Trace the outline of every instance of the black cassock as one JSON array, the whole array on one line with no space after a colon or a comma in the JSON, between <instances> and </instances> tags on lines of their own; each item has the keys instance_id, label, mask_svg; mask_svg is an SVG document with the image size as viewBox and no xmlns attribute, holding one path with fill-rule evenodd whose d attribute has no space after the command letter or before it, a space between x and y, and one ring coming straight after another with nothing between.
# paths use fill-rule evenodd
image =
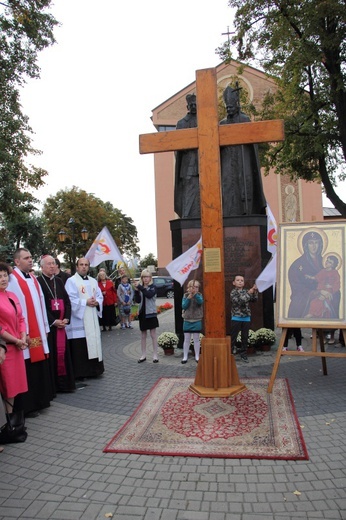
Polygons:
<instances>
[{"instance_id":1,"label":"black cassock","mask_svg":"<svg viewBox=\"0 0 346 520\"><path fill-rule=\"evenodd\" d=\"M56 392L72 392L76 389L71 358L69 341L66 336L65 328L60 329L53 324L55 320L70 319L71 315L71 305L69 297L65 289L64 284L60 278L56 277L50 278L42 274L37 279L41 286L44 295L50 329L48 336L48 342L50 354L50 363L52 380Z\"/></svg>"}]
</instances>

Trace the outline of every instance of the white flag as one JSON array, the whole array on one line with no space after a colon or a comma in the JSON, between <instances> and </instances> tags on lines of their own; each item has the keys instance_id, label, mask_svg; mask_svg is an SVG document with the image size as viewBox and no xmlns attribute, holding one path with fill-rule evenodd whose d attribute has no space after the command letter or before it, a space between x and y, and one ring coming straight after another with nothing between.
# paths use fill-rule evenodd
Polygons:
<instances>
[{"instance_id":1,"label":"white flag","mask_svg":"<svg viewBox=\"0 0 346 520\"><path fill-rule=\"evenodd\" d=\"M275 218L270 208L268 204L266 209L267 211L267 251L274 255L276 253L277 247L277 240L278 236L277 230L277 226Z\"/></svg>"},{"instance_id":2,"label":"white flag","mask_svg":"<svg viewBox=\"0 0 346 520\"><path fill-rule=\"evenodd\" d=\"M276 274L277 270L276 265L276 252L258 277L255 282L257 286L259 292L263 292L270 287L275 285L276 281Z\"/></svg>"},{"instance_id":3,"label":"white flag","mask_svg":"<svg viewBox=\"0 0 346 520\"><path fill-rule=\"evenodd\" d=\"M85 256L90 262L90 267L94 267L98 266L101 262L111 260L121 261L124 262L120 252L116 244L107 227L105 226L94 241L89 250Z\"/></svg>"},{"instance_id":4,"label":"white flag","mask_svg":"<svg viewBox=\"0 0 346 520\"><path fill-rule=\"evenodd\" d=\"M135 258L131 258L126 261L127 263L127 265L130 270L134 270L134 271L138 269L138 260Z\"/></svg>"},{"instance_id":5,"label":"white flag","mask_svg":"<svg viewBox=\"0 0 346 520\"><path fill-rule=\"evenodd\" d=\"M200 263L201 258L202 254L202 236L197 243L191 248L168 264L166 268L171 276L182 286L189 275L191 271L197 269Z\"/></svg>"}]
</instances>

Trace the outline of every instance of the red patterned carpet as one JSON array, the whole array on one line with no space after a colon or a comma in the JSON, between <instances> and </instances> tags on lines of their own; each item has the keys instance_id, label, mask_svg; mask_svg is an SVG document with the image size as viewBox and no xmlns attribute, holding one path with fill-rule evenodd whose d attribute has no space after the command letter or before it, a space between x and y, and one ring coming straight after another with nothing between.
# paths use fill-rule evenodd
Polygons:
<instances>
[{"instance_id":1,"label":"red patterned carpet","mask_svg":"<svg viewBox=\"0 0 346 520\"><path fill-rule=\"evenodd\" d=\"M301 430L297 419L291 393L286 379L276 379L272 394L267 393L268 379L254 378L241 380L247 387L245 391L232 397L222 398L202 398L190 391L189 386L194 380L189 378L160 378L131 417L106 446L104 452L119 452L154 455L266 459L307 460L308 456Z\"/></svg>"}]
</instances>

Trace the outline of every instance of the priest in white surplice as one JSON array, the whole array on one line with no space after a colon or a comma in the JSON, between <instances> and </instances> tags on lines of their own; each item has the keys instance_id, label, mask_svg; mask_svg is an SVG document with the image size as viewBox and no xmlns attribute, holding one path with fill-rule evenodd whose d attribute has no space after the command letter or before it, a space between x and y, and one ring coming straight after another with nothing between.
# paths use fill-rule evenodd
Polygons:
<instances>
[{"instance_id":1,"label":"priest in white surplice","mask_svg":"<svg viewBox=\"0 0 346 520\"><path fill-rule=\"evenodd\" d=\"M70 324L66 327L66 333L71 345L71 355L75 379L80 380L89 377L96 377L100 375L104 372L104 366L102 358L101 334L98 318L102 316L103 296L96 280L88 276L90 264L87 258L81 258L77 260L76 269L77 273L66 281L65 288L70 298L72 309L71 320Z\"/></svg>"},{"instance_id":2,"label":"priest in white surplice","mask_svg":"<svg viewBox=\"0 0 346 520\"><path fill-rule=\"evenodd\" d=\"M17 396L15 400L15 409L23 409L27 416L34 416L38 415L38 410L48 407L54 396L54 391L48 362L49 350L47 339L49 328L44 298L41 288L36 279L30 272L33 266L33 260L29 251L24 248L20 248L15 251L14 258L15 267L10 277L8 290L16 294L20 302L27 325L28 331L29 349L24 350L25 361L28 384L28 392Z\"/></svg>"}]
</instances>

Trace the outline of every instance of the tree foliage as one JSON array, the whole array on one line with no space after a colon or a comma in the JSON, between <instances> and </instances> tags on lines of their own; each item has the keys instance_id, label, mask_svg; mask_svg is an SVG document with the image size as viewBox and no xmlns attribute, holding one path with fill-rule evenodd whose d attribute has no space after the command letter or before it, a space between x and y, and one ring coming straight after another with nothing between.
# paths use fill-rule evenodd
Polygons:
<instances>
[{"instance_id":1,"label":"tree foliage","mask_svg":"<svg viewBox=\"0 0 346 520\"><path fill-rule=\"evenodd\" d=\"M74 186L70 189L61 190L47 199L43 207L43 217L46 223L47 237L53 245L56 253L65 253L69 261L75 261L72 257L72 228L68 223L72 217L74 221L74 227L75 233L74 242L79 243L76 247L76 255L80 256L86 253L102 228L106 225L117 244L121 253L125 253L131 256L137 255L139 250L138 244L137 230L131 218L125 215L118 209L113 207L110 202L105 202L91 194ZM84 227L89 231L88 241L84 244L81 240L81 232ZM61 244L58 239L59 230L64 230L67 235L65 244Z\"/></svg>"},{"instance_id":2,"label":"tree foliage","mask_svg":"<svg viewBox=\"0 0 346 520\"><path fill-rule=\"evenodd\" d=\"M147 268L149 266L153 266L157 267L158 261L157 263L157 258L155 257L153 253L149 253L149 254L142 258L141 257L140 263L141 269Z\"/></svg>"},{"instance_id":3,"label":"tree foliage","mask_svg":"<svg viewBox=\"0 0 346 520\"><path fill-rule=\"evenodd\" d=\"M238 47L238 59L260 65L277 82L277 92L268 92L260 117L265 119L281 117L285 120L285 141L270 147L266 157L266 168L275 167L278 173L288 173L293 177L299 177L309 180L322 180L327 196L342 215L346 217L346 205L336 194L334 188L337 180L346 178L346 90L345 71L346 49L346 10L345 0L233 0L229 0L229 6L236 9L234 24L236 33L231 42ZM232 58L228 45L218 49L222 59Z\"/></svg>"},{"instance_id":4,"label":"tree foliage","mask_svg":"<svg viewBox=\"0 0 346 520\"><path fill-rule=\"evenodd\" d=\"M46 232L46 227L44 219L38 214L34 212L30 214L23 212L20 219L16 220L2 220L0 232L0 256L1 260L9 262L13 261L13 252L19 247L24 247L29 249L35 261L38 262L42 254L47 254L54 251L54 247L47 237Z\"/></svg>"},{"instance_id":5,"label":"tree foliage","mask_svg":"<svg viewBox=\"0 0 346 520\"><path fill-rule=\"evenodd\" d=\"M32 147L32 131L27 116L23 114L20 102L20 90L28 78L39 78L40 70L37 64L37 56L39 52L55 42L53 31L58 22L47 11L51 4L51 0L7 0L0 3L0 187L0 205L1 211L7 218L20 220L24 212L32 211L37 200L32 192L44 184L43 178L48 172L29 163L27 159L29 155L34 156L41 153Z\"/></svg>"}]
</instances>

